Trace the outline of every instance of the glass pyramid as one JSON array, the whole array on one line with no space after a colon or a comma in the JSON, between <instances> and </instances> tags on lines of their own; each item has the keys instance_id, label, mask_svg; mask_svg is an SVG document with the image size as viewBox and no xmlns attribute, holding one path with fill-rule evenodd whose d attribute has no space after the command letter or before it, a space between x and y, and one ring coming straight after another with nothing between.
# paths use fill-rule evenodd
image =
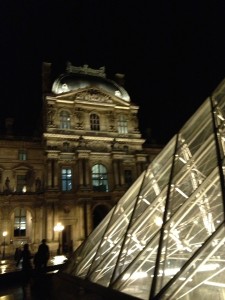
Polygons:
<instances>
[{"instance_id":1,"label":"glass pyramid","mask_svg":"<svg viewBox=\"0 0 225 300\"><path fill-rule=\"evenodd\" d=\"M225 192L224 186L225 120L225 79L175 136L171 140L98 226L73 254L60 272L87 280L100 285L140 299L225 299L225 219L224 214Z\"/></svg>"}]
</instances>

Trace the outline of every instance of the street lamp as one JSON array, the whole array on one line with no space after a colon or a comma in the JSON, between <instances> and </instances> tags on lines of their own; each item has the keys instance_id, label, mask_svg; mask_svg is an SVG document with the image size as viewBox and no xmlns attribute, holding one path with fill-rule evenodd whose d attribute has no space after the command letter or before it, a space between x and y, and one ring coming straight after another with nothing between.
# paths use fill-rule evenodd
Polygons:
<instances>
[{"instance_id":1,"label":"street lamp","mask_svg":"<svg viewBox=\"0 0 225 300\"><path fill-rule=\"evenodd\" d=\"M58 224L54 226L54 231L57 232L58 232L58 241L59 245L58 243L57 255L60 255L61 253L61 245L60 241L61 243L60 233L64 230L64 226L60 223L56 223Z\"/></svg>"},{"instance_id":2,"label":"street lamp","mask_svg":"<svg viewBox=\"0 0 225 300\"><path fill-rule=\"evenodd\" d=\"M7 231L3 231L2 235L3 235L4 240L3 241L3 250L2 259L5 259L5 240L7 235Z\"/></svg>"}]
</instances>

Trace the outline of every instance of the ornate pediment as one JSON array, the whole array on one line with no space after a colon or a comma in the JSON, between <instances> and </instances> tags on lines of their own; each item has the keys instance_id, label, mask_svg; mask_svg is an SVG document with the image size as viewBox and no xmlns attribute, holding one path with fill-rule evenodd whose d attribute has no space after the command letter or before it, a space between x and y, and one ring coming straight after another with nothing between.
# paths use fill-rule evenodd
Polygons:
<instances>
[{"instance_id":1,"label":"ornate pediment","mask_svg":"<svg viewBox=\"0 0 225 300\"><path fill-rule=\"evenodd\" d=\"M120 105L130 105L127 102L115 96L115 97L112 96L108 94L97 88L86 88L84 89L80 89L79 91L75 91L66 93L60 95L55 98L56 99L67 101L80 101L84 102L101 103L107 103L109 104L116 103Z\"/></svg>"},{"instance_id":2,"label":"ornate pediment","mask_svg":"<svg viewBox=\"0 0 225 300\"><path fill-rule=\"evenodd\" d=\"M113 101L112 97L106 93L105 93L100 90L96 88L86 88L84 89L80 89L79 91L73 92L75 91L71 92L65 93L58 96L55 98L58 99L68 101L76 101L76 100L80 101L95 102L99 102L112 103Z\"/></svg>"}]
</instances>

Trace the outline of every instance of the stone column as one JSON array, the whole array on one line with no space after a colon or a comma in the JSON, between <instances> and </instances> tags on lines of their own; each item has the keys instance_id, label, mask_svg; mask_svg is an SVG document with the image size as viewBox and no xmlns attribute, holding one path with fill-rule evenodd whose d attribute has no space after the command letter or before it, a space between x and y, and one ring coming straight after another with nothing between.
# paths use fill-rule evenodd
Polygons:
<instances>
[{"instance_id":1,"label":"stone column","mask_svg":"<svg viewBox=\"0 0 225 300\"><path fill-rule=\"evenodd\" d=\"M119 181L121 186L123 186L125 183L124 173L122 165L122 160L119 160L118 162L119 174L119 178L120 180Z\"/></svg>"},{"instance_id":2,"label":"stone column","mask_svg":"<svg viewBox=\"0 0 225 300\"><path fill-rule=\"evenodd\" d=\"M33 229L34 241L33 239L34 243L39 243L40 237L39 235L40 231L38 227L38 219L39 221L38 214L38 210L40 209L36 208L34 210L34 215L32 221Z\"/></svg>"},{"instance_id":3,"label":"stone column","mask_svg":"<svg viewBox=\"0 0 225 300\"><path fill-rule=\"evenodd\" d=\"M52 172L51 170L52 173L52 175L51 178L52 176L51 180L52 182L51 187L54 188L55 186L55 160L52 160L51 162L51 166Z\"/></svg>"},{"instance_id":4,"label":"stone column","mask_svg":"<svg viewBox=\"0 0 225 300\"><path fill-rule=\"evenodd\" d=\"M49 159L47 162L47 184L48 188L52 188L52 160Z\"/></svg>"},{"instance_id":5,"label":"stone column","mask_svg":"<svg viewBox=\"0 0 225 300\"><path fill-rule=\"evenodd\" d=\"M142 172L142 167L141 162L137 162L136 164L137 168L137 176L139 176Z\"/></svg>"},{"instance_id":6,"label":"stone column","mask_svg":"<svg viewBox=\"0 0 225 300\"><path fill-rule=\"evenodd\" d=\"M113 165L114 179L115 187L118 187L119 185L119 173L118 164L118 160L113 160Z\"/></svg>"},{"instance_id":7,"label":"stone column","mask_svg":"<svg viewBox=\"0 0 225 300\"><path fill-rule=\"evenodd\" d=\"M79 159L78 162L78 173L79 177L78 175L79 181L79 186L82 187L84 183L83 182L84 175L83 166L83 159Z\"/></svg>"},{"instance_id":8,"label":"stone column","mask_svg":"<svg viewBox=\"0 0 225 300\"><path fill-rule=\"evenodd\" d=\"M84 218L84 231L85 239L88 235L88 229L87 222L88 224L87 220L88 222L87 218L88 220L87 215L87 203L88 202L84 201L83 206L84 214L83 212Z\"/></svg>"},{"instance_id":9,"label":"stone column","mask_svg":"<svg viewBox=\"0 0 225 300\"><path fill-rule=\"evenodd\" d=\"M88 201L86 205L87 222L87 229L88 235L92 232L93 228L93 219L91 207L90 201Z\"/></svg>"},{"instance_id":10,"label":"stone column","mask_svg":"<svg viewBox=\"0 0 225 300\"><path fill-rule=\"evenodd\" d=\"M53 218L54 212L53 214L54 210L54 205L55 204L51 203L46 207L47 218L46 219L46 237L44 237L48 240L46 241L52 241L53 239L54 223L54 216Z\"/></svg>"},{"instance_id":11,"label":"stone column","mask_svg":"<svg viewBox=\"0 0 225 300\"><path fill-rule=\"evenodd\" d=\"M55 188L59 188L59 177L58 179L59 167L58 160L54 160L54 186Z\"/></svg>"},{"instance_id":12,"label":"stone column","mask_svg":"<svg viewBox=\"0 0 225 300\"><path fill-rule=\"evenodd\" d=\"M90 163L89 159L85 159L85 185L89 187L90 185L90 173L91 175L90 167Z\"/></svg>"}]
</instances>

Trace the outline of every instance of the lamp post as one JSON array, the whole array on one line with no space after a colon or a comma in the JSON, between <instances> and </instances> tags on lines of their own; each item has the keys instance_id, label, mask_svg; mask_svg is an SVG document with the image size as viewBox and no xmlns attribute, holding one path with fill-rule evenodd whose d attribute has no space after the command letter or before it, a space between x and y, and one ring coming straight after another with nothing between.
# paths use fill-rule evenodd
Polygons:
<instances>
[{"instance_id":1,"label":"lamp post","mask_svg":"<svg viewBox=\"0 0 225 300\"><path fill-rule=\"evenodd\" d=\"M57 232L58 232L58 244L57 255L60 255L61 253L61 240L60 233L64 230L64 226L60 223L56 223L58 224L54 226L54 231Z\"/></svg>"},{"instance_id":2,"label":"lamp post","mask_svg":"<svg viewBox=\"0 0 225 300\"><path fill-rule=\"evenodd\" d=\"M4 240L3 241L3 250L2 259L5 259L5 240L7 235L7 231L3 231L2 235L3 235Z\"/></svg>"}]
</instances>

